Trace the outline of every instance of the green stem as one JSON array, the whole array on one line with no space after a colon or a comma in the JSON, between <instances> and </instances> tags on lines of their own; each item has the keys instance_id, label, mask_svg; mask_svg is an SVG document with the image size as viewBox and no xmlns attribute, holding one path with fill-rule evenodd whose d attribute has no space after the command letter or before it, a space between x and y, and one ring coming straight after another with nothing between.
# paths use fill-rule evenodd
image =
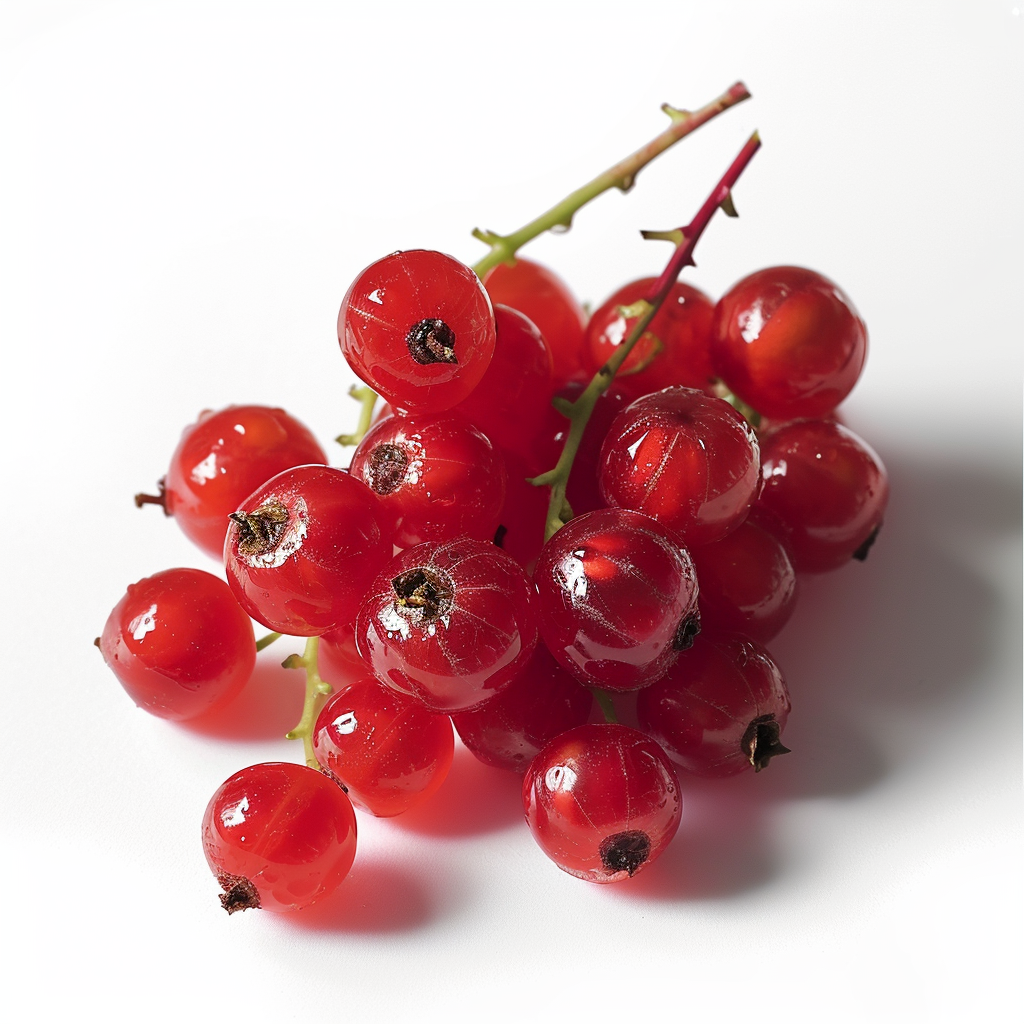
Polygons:
<instances>
[{"instance_id":1,"label":"green stem","mask_svg":"<svg viewBox=\"0 0 1024 1024\"><path fill-rule=\"evenodd\" d=\"M624 192L631 188L639 171L668 148L728 108L751 97L743 83L737 82L712 102L694 112L679 110L664 103L661 109L671 117L671 125L644 146L568 196L549 210L511 234L503 236L490 231L474 229L473 236L490 246L490 251L472 267L481 278L497 265L512 261L519 248L539 235L554 228L569 229L576 212L588 202L614 187Z\"/></svg>"},{"instance_id":2,"label":"green stem","mask_svg":"<svg viewBox=\"0 0 1024 1024\"><path fill-rule=\"evenodd\" d=\"M278 632L272 632L257 641L255 645L257 652L261 651L280 638L282 634Z\"/></svg>"},{"instance_id":3,"label":"green stem","mask_svg":"<svg viewBox=\"0 0 1024 1024\"><path fill-rule=\"evenodd\" d=\"M591 691L601 710L606 722L610 724L618 724L618 719L610 694L603 690L598 688L591 688Z\"/></svg>"},{"instance_id":4,"label":"green stem","mask_svg":"<svg viewBox=\"0 0 1024 1024\"><path fill-rule=\"evenodd\" d=\"M356 429L353 433L340 435L335 439L338 444L345 446L353 446L358 445L370 428L377 395L369 386L354 385L348 391L349 395L361 403L360 414Z\"/></svg>"},{"instance_id":5,"label":"green stem","mask_svg":"<svg viewBox=\"0 0 1024 1024\"><path fill-rule=\"evenodd\" d=\"M304 668L306 673L306 683L304 704L301 718L295 727L286 734L286 739L302 739L306 765L320 771L320 766L314 754L312 741L314 725L323 698L332 692L332 687L320 677L318 669L318 637L309 637L306 642L303 656L293 654L282 663L285 668Z\"/></svg>"},{"instance_id":6,"label":"green stem","mask_svg":"<svg viewBox=\"0 0 1024 1024\"><path fill-rule=\"evenodd\" d=\"M628 338L594 376L580 396L571 404L557 407L570 421L570 429L556 467L530 480L534 486L548 486L551 492L545 529L546 541L572 517L572 511L566 500L566 488L572 466L588 421L599 397L609 386L636 343L644 333L670 291L683 267L693 264L692 255L696 244L716 210L720 208L735 216L730 190L762 143L756 131L746 143L689 224L672 232L657 232L658 237L678 237L677 247L665 269L644 295L639 317Z\"/></svg>"}]
</instances>

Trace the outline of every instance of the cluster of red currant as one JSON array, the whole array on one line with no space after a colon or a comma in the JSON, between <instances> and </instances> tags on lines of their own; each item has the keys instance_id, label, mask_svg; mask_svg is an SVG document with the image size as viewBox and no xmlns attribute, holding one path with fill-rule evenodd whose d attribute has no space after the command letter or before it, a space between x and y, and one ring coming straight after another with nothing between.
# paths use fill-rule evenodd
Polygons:
<instances>
[{"instance_id":1,"label":"cluster of red currant","mask_svg":"<svg viewBox=\"0 0 1024 1024\"><path fill-rule=\"evenodd\" d=\"M831 570L865 555L880 526L889 487L879 458L833 413L860 375L866 352L866 330L845 294L820 274L790 266L763 270L740 281L718 303L675 279L712 212L730 208L734 170L676 240L676 255L663 277L626 284L589 318L554 273L525 259L497 261L481 275L447 255L422 249L395 253L372 264L350 286L339 313L338 339L351 368L365 383L365 422L348 470L332 468L310 431L282 410L242 405L203 415L183 436L156 498L193 541L225 563L228 583L200 570L173 569L135 584L111 613L98 646L136 703L163 718L188 719L233 699L253 670L257 648L283 634L308 638L305 653L284 663L307 670L307 706L292 736L305 740L307 764L265 763L238 772L218 789L205 812L202 843L227 908L297 909L315 902L344 879L355 856L355 805L381 817L399 814L427 799L441 785L452 761L455 735L486 764L522 772L525 818L542 849L565 871L599 883L629 878L660 854L679 826L683 802L677 772L716 777L763 768L779 753L790 703L784 678L765 647L794 610L798 574ZM618 724L615 707L633 699L638 729ZM257 645L250 617L273 632ZM387 403L370 425L375 397Z\"/></svg>"}]
</instances>

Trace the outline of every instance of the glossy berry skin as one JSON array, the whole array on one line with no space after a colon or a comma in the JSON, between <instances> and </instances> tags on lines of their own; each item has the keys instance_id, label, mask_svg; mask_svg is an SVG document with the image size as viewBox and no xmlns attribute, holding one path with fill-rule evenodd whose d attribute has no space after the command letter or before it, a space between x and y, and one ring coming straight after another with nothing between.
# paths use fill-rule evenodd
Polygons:
<instances>
[{"instance_id":1,"label":"glossy berry skin","mask_svg":"<svg viewBox=\"0 0 1024 1024\"><path fill-rule=\"evenodd\" d=\"M722 777L750 770L761 771L775 755L788 752L778 741L792 707L783 675L765 648L742 636L701 636L660 681L637 696L637 715L640 728L656 740L667 754L687 772L708 777Z\"/></svg>"},{"instance_id":2,"label":"glossy berry skin","mask_svg":"<svg viewBox=\"0 0 1024 1024\"><path fill-rule=\"evenodd\" d=\"M725 536L746 518L760 488L758 439L744 418L729 403L694 389L675 386L634 401L615 419L602 447L600 459L600 489L607 504L646 513L674 532L689 546L711 543Z\"/></svg>"},{"instance_id":3,"label":"glossy berry skin","mask_svg":"<svg viewBox=\"0 0 1024 1024\"><path fill-rule=\"evenodd\" d=\"M421 704L401 696L372 678L366 676L335 693L320 711L313 733L313 750L320 765L345 787L353 804L383 818L398 815L427 800L442 784L452 763L454 744L452 723L448 717L427 711Z\"/></svg>"},{"instance_id":4,"label":"glossy berry skin","mask_svg":"<svg viewBox=\"0 0 1024 1024\"><path fill-rule=\"evenodd\" d=\"M538 589L542 638L555 659L582 684L626 692L649 684L662 675L680 651L685 649L699 630L697 578L690 557L677 539L648 516L622 509L604 509L574 518L547 541L538 561L534 579Z\"/></svg>"},{"instance_id":5,"label":"glossy berry skin","mask_svg":"<svg viewBox=\"0 0 1024 1024\"><path fill-rule=\"evenodd\" d=\"M375 493L389 518L395 546L408 547L429 541L443 541L466 535L482 540L493 539L505 497L507 480L504 460L486 436L466 419L454 413L388 417L372 427L354 451L350 467L351 474Z\"/></svg>"},{"instance_id":6,"label":"glossy berry skin","mask_svg":"<svg viewBox=\"0 0 1024 1024\"><path fill-rule=\"evenodd\" d=\"M548 267L520 257L512 265L500 264L485 274L484 284L493 302L503 304L519 311L535 324L546 341L553 359L553 381L556 387L587 375L583 347L586 314L563 280Z\"/></svg>"},{"instance_id":7,"label":"glossy berry skin","mask_svg":"<svg viewBox=\"0 0 1024 1024\"><path fill-rule=\"evenodd\" d=\"M464 538L441 544L423 544L398 554L373 583L356 619L356 644L366 665L381 682L435 711L453 713L479 705L509 684L531 657L538 639L535 587L517 562L494 545Z\"/></svg>"},{"instance_id":8,"label":"glossy berry skin","mask_svg":"<svg viewBox=\"0 0 1024 1024\"><path fill-rule=\"evenodd\" d=\"M589 724L570 730L550 742L533 761L524 779L523 798L527 824L540 847L561 869L579 878L600 883L621 881L633 875L659 856L677 831L682 815L682 800L675 771L655 741L635 730L621 725Z\"/></svg>"},{"instance_id":9,"label":"glossy berry skin","mask_svg":"<svg viewBox=\"0 0 1024 1024\"><path fill-rule=\"evenodd\" d=\"M719 301L714 315L712 357L716 371L736 395L763 415L777 420L822 416L837 406L851 391L861 372L867 353L867 329L849 299L833 282L816 272L797 267L785 266L761 270L736 283Z\"/></svg>"},{"instance_id":10,"label":"glossy berry skin","mask_svg":"<svg viewBox=\"0 0 1024 1024\"><path fill-rule=\"evenodd\" d=\"M229 529L224 554L229 584L243 609L269 629L295 636L316 636L351 622L370 582L388 560L393 549L386 516L373 492L346 471L320 466L305 466L289 470L268 481L244 502Z\"/></svg>"},{"instance_id":11,"label":"glossy berry skin","mask_svg":"<svg viewBox=\"0 0 1024 1024\"><path fill-rule=\"evenodd\" d=\"M242 689L254 669L256 651L252 624L223 580L198 569L179 568L161 572L133 584L113 609L105 625L99 644L103 657L135 704L158 717L178 721L189 720L229 701Z\"/></svg>"},{"instance_id":12,"label":"glossy berry skin","mask_svg":"<svg viewBox=\"0 0 1024 1024\"><path fill-rule=\"evenodd\" d=\"M342 788L319 771L293 763L265 763L252 766L233 775L215 792L205 812L202 829L204 854L223 891L220 902L228 912L257 908L279 912L304 909L334 891L348 873L356 851L356 821L352 806Z\"/></svg>"},{"instance_id":13,"label":"glossy berry skin","mask_svg":"<svg viewBox=\"0 0 1024 1024\"><path fill-rule=\"evenodd\" d=\"M204 410L195 423L185 429L173 454L164 482L163 504L167 514L172 515L187 537L214 558L221 560L229 515L261 484L284 470L303 464L327 464L327 457L311 432L301 423L282 409L255 405L238 405L216 411Z\"/></svg>"},{"instance_id":14,"label":"glossy berry skin","mask_svg":"<svg viewBox=\"0 0 1024 1024\"><path fill-rule=\"evenodd\" d=\"M452 721L465 746L484 764L524 773L532 760L547 743L562 733L587 722L594 701L591 693L561 668L544 646L539 644L527 666L501 692L479 708L452 716Z\"/></svg>"},{"instance_id":15,"label":"glossy berry skin","mask_svg":"<svg viewBox=\"0 0 1024 1024\"><path fill-rule=\"evenodd\" d=\"M404 412L445 412L463 400L479 383L494 353L495 329L490 299L474 272L448 255L428 250L411 250L392 254L370 265L357 276L343 300L338 321L338 337L344 356L355 373L387 401Z\"/></svg>"},{"instance_id":16,"label":"glossy berry skin","mask_svg":"<svg viewBox=\"0 0 1024 1024\"><path fill-rule=\"evenodd\" d=\"M789 619L795 607L797 598L797 577L785 548L772 533L748 519L724 538L712 544L696 547L690 550L700 584L700 608L702 625L706 630L741 633L763 643L776 636Z\"/></svg>"},{"instance_id":17,"label":"glossy berry skin","mask_svg":"<svg viewBox=\"0 0 1024 1024\"><path fill-rule=\"evenodd\" d=\"M652 321L616 375L615 382L620 389L634 398L675 385L707 390L713 384L715 375L711 360L711 327L715 305L705 293L681 282L676 282ZM586 345L591 367L595 372L614 355L619 346L627 341L640 317L625 317L621 307L629 307L645 297L656 282L656 278L644 278L623 286L605 301L593 314L587 326Z\"/></svg>"},{"instance_id":18,"label":"glossy berry skin","mask_svg":"<svg viewBox=\"0 0 1024 1024\"><path fill-rule=\"evenodd\" d=\"M765 486L755 510L755 519L783 540L797 573L821 573L841 567L854 558L864 558L881 525L889 494L888 476L878 454L852 431L832 420L800 420L778 427L762 437L762 468Z\"/></svg>"}]
</instances>

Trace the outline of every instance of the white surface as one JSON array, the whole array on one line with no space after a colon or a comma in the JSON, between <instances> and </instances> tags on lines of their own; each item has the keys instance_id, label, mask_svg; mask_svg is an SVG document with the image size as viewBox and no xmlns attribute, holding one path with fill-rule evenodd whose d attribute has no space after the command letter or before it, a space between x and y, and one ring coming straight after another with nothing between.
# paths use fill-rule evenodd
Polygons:
<instances>
[{"instance_id":1,"label":"white surface","mask_svg":"<svg viewBox=\"0 0 1024 1024\"><path fill-rule=\"evenodd\" d=\"M503 4L7 3L0 6L0 290L4 350L3 835L5 1005L43 1022L96 1007L110 1020L593 1020L661 1007L669 1020L1002 1020L1020 964L1020 499L1022 19L1011 2ZM662 265L667 247L640 241L635 229L684 223L754 126L766 142L735 191L740 220L713 221L689 280L715 294L759 266L794 261L826 272L854 298L871 329L872 355L846 414L889 463L892 511L870 560L808 585L795 620L775 645L796 704L786 739L796 752L761 775L691 792L684 827L666 857L628 886L591 887L555 870L520 825L515 783L461 756L437 803L402 823L360 819L360 852L351 877L330 907L303 916L223 915L198 842L199 820L211 790L240 766L300 754L279 736L298 714L298 678L273 668L285 651L269 649L250 698L269 697L267 711L216 737L167 725L133 709L90 644L127 583L174 564L216 568L153 510L135 511L130 496L161 476L180 430L202 408L249 400L284 405L327 441L353 421L333 322L348 281L364 264L396 248L424 246L475 259L474 225L510 231L661 129L659 103L698 107L741 77L755 94L645 170L630 196L607 195L581 213L571 234L538 240L527 253L555 266L586 300Z\"/></svg>"}]
</instances>

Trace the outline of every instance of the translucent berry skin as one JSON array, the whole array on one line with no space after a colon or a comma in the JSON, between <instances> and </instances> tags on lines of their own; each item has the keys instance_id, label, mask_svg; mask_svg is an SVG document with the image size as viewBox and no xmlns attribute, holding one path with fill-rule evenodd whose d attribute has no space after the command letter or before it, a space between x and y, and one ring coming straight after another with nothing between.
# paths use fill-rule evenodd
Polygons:
<instances>
[{"instance_id":1,"label":"translucent berry skin","mask_svg":"<svg viewBox=\"0 0 1024 1024\"><path fill-rule=\"evenodd\" d=\"M355 373L396 408L408 412L438 412L448 410L466 398L482 378L494 352L495 330L490 299L474 272L448 255L428 250L411 250L392 254L368 266L352 284L343 300L338 321L338 337L344 356ZM430 333L430 323L438 321L443 325Z\"/></svg>"},{"instance_id":2,"label":"translucent berry skin","mask_svg":"<svg viewBox=\"0 0 1024 1024\"><path fill-rule=\"evenodd\" d=\"M737 396L764 415L778 420L822 416L837 406L851 391L861 372L867 353L867 330L850 300L833 282L816 272L797 267L785 266L761 270L736 283L720 300L715 310L711 353L716 371Z\"/></svg>"},{"instance_id":3,"label":"translucent berry skin","mask_svg":"<svg viewBox=\"0 0 1024 1024\"><path fill-rule=\"evenodd\" d=\"M758 440L746 420L727 402L694 389L675 387L636 400L615 419L603 444L600 459L600 488L606 504L644 512L675 532L688 545L708 544L721 539L745 520L760 488Z\"/></svg>"},{"instance_id":4,"label":"translucent berry skin","mask_svg":"<svg viewBox=\"0 0 1024 1024\"><path fill-rule=\"evenodd\" d=\"M493 302L503 304L521 312L535 324L547 342L553 358L553 379L556 387L587 375L583 349L586 314L563 280L550 269L527 259L517 258L513 265L500 264L485 275L484 284Z\"/></svg>"},{"instance_id":5,"label":"translucent berry skin","mask_svg":"<svg viewBox=\"0 0 1024 1024\"><path fill-rule=\"evenodd\" d=\"M352 622L367 587L393 553L386 517L375 494L346 471L316 465L292 468L267 482L245 501L237 514L243 522L232 522L225 544L224 559L231 589L247 613L271 630L297 636L315 636ZM245 516L255 525L247 529Z\"/></svg>"},{"instance_id":6,"label":"translucent berry skin","mask_svg":"<svg viewBox=\"0 0 1024 1024\"><path fill-rule=\"evenodd\" d=\"M789 751L779 746L779 735L786 723L791 707L785 680L766 648L742 636L701 636L660 681L637 695L637 717L641 730L654 738L675 762L688 772L706 777L722 777L765 767L773 755Z\"/></svg>"},{"instance_id":7,"label":"translucent berry skin","mask_svg":"<svg viewBox=\"0 0 1024 1024\"><path fill-rule=\"evenodd\" d=\"M593 703L592 695L559 666L542 643L536 649L530 661L508 686L481 707L452 716L452 721L463 743L480 761L491 766L524 773L532 760L547 743L562 733L587 722Z\"/></svg>"},{"instance_id":8,"label":"translucent berry skin","mask_svg":"<svg viewBox=\"0 0 1024 1024\"><path fill-rule=\"evenodd\" d=\"M260 908L280 912L304 909L334 891L350 870L356 850L356 821L351 803L341 787L317 770L293 763L265 763L252 766L233 775L215 792L205 812L202 829L204 854L224 893L220 900L229 913L240 909Z\"/></svg>"},{"instance_id":9,"label":"translucent berry skin","mask_svg":"<svg viewBox=\"0 0 1024 1024\"><path fill-rule=\"evenodd\" d=\"M690 557L676 537L649 517L628 510L605 509L574 518L545 543L534 576L539 598L541 633L545 644L558 662L583 684L619 691L635 690L658 679L699 630L697 577Z\"/></svg>"},{"instance_id":10,"label":"translucent berry skin","mask_svg":"<svg viewBox=\"0 0 1024 1024\"><path fill-rule=\"evenodd\" d=\"M635 730L621 725L591 724L575 728L551 741L532 762L523 782L523 800L527 823L541 848L562 870L591 882L617 882L632 876L659 856L677 831L682 815L682 800L675 771L655 741Z\"/></svg>"},{"instance_id":11,"label":"translucent berry skin","mask_svg":"<svg viewBox=\"0 0 1024 1024\"><path fill-rule=\"evenodd\" d=\"M517 562L494 545L464 538L442 544L423 544L398 554L374 581L356 619L356 645L366 665L378 679L400 693L418 700L430 710L451 713L476 707L506 687L531 657L538 640L535 587Z\"/></svg>"},{"instance_id":12,"label":"translucent berry skin","mask_svg":"<svg viewBox=\"0 0 1024 1024\"><path fill-rule=\"evenodd\" d=\"M399 695L370 677L365 677L337 691L320 711L313 733L313 749L318 762L345 787L353 804L383 818L398 815L425 801L441 786L450 769L454 748L453 728L449 717L430 712L420 704Z\"/></svg>"},{"instance_id":13,"label":"translucent berry skin","mask_svg":"<svg viewBox=\"0 0 1024 1024\"><path fill-rule=\"evenodd\" d=\"M131 585L108 617L99 644L103 657L135 704L157 717L179 721L191 719L231 700L242 689L254 669L256 651L252 624L223 580L198 569L179 568L161 572Z\"/></svg>"},{"instance_id":14,"label":"translucent berry skin","mask_svg":"<svg viewBox=\"0 0 1024 1024\"><path fill-rule=\"evenodd\" d=\"M201 413L196 423L186 428L172 458L164 482L164 506L190 540L219 561L222 556L229 515L261 484L284 470L303 464L326 464L328 460L316 439L306 427L282 409L253 405L241 405Z\"/></svg>"},{"instance_id":15,"label":"translucent berry skin","mask_svg":"<svg viewBox=\"0 0 1024 1024\"><path fill-rule=\"evenodd\" d=\"M863 558L881 525L889 495L887 472L875 451L852 431L832 420L801 420L780 426L762 437L762 465L764 488L755 510L755 519L783 540L797 573L821 573L841 567L855 557Z\"/></svg>"},{"instance_id":16,"label":"translucent berry skin","mask_svg":"<svg viewBox=\"0 0 1024 1024\"><path fill-rule=\"evenodd\" d=\"M776 636L789 619L796 605L798 588L796 574L785 548L773 534L748 519L726 537L712 544L696 547L690 550L700 584L700 609L703 628L715 631L741 633L764 644Z\"/></svg>"},{"instance_id":17,"label":"translucent berry skin","mask_svg":"<svg viewBox=\"0 0 1024 1024\"><path fill-rule=\"evenodd\" d=\"M493 539L505 497L507 480L504 460L486 436L459 414L391 416L372 427L354 451L349 472L377 495L382 509L388 514L395 546L408 547L429 541L443 541L466 535L482 540Z\"/></svg>"},{"instance_id":18,"label":"translucent berry skin","mask_svg":"<svg viewBox=\"0 0 1024 1024\"><path fill-rule=\"evenodd\" d=\"M707 390L713 383L715 375L711 360L711 328L715 305L705 293L681 282L676 282L658 312L616 375L615 382L620 389L634 398L675 385ZM629 307L645 297L656 278L645 278L627 284L610 296L593 314L587 326L586 347L592 369L596 371L612 357L619 346L627 340L640 317L624 317L620 307Z\"/></svg>"}]
</instances>

